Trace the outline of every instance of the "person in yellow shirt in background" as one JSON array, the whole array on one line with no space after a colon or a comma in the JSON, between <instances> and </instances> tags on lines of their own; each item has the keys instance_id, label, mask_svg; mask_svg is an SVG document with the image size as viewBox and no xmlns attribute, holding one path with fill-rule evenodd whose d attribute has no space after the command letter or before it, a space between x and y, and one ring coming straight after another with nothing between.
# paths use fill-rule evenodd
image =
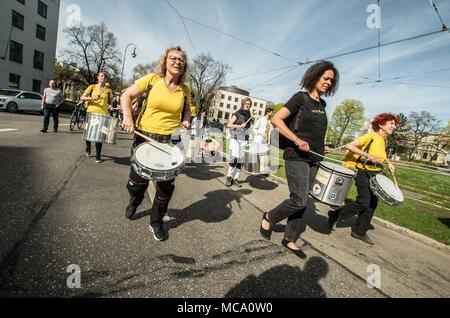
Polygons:
<instances>
[{"instance_id":1,"label":"person in yellow shirt in background","mask_svg":"<svg viewBox=\"0 0 450 318\"><path fill-rule=\"evenodd\" d=\"M352 229L351 236L361 240L371 245L374 245L373 241L368 237L367 233L371 221L378 203L378 197L371 191L369 180L374 175L382 172L383 167L380 163L387 162L389 170L393 173L395 172L395 166L387 159L386 148L386 137L393 133L399 121L399 116L389 113L383 113L378 115L373 119L372 123L373 132L368 133L358 138L346 146L346 150L358 156L349 162L355 162L356 173L355 180L358 194L355 202L344 206L337 210L328 212L330 229L333 230L340 216L347 217L351 215L357 214L358 218Z\"/></svg>"},{"instance_id":2,"label":"person in yellow shirt in background","mask_svg":"<svg viewBox=\"0 0 450 318\"><path fill-rule=\"evenodd\" d=\"M139 79L122 95L121 102L124 117L122 127L125 132L132 133L136 130L160 143L171 143L171 136L181 125L186 129L190 129L190 113L191 95L189 87L184 82L188 70L186 53L179 46L168 48L160 58L158 73L153 73ZM167 233L163 226L163 218L167 212L169 203L175 189L174 179L156 182L156 192L150 215L150 230L157 241L162 241L168 238ZM127 186L130 196L130 200L126 210L126 217L131 219L136 212L137 208L142 202L149 184L149 180L143 178L131 167ZM137 119L136 126L133 122L131 108L133 100L148 92L148 97L144 108ZM132 148L135 148L146 140L136 135Z\"/></svg>"},{"instance_id":3,"label":"person in yellow shirt in background","mask_svg":"<svg viewBox=\"0 0 450 318\"><path fill-rule=\"evenodd\" d=\"M108 76L105 71L100 71L97 76L98 83L89 86L85 91L80 100L86 102L87 113L90 114L104 115L107 116L109 115L109 108L113 98L113 93L109 86L107 82ZM95 143L96 151L96 163L102 163L101 155L102 147L102 143ZM89 157L91 153L91 142L86 140L86 157Z\"/></svg>"}]
</instances>

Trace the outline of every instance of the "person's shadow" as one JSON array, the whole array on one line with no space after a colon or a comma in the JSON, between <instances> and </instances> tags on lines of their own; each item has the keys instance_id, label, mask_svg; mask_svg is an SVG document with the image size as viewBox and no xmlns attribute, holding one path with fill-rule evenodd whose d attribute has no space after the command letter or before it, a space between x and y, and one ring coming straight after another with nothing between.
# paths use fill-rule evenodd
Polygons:
<instances>
[{"instance_id":1,"label":"person's shadow","mask_svg":"<svg viewBox=\"0 0 450 318\"><path fill-rule=\"evenodd\" d=\"M233 212L232 209L231 204L234 200L239 204L242 197L251 193L251 190L243 189L238 191L222 190L218 190L205 194L206 198L197 202L182 210L173 210L169 209L168 214L171 218L169 221L165 222L167 229L173 229L185 223L196 220L199 220L206 223L218 223L226 220L231 217Z\"/></svg>"},{"instance_id":2,"label":"person's shadow","mask_svg":"<svg viewBox=\"0 0 450 318\"><path fill-rule=\"evenodd\" d=\"M195 166L189 165L185 165L185 166L182 173L193 179L205 181L224 177L224 173L222 172L216 171L219 169L223 170L223 167L219 166L199 165Z\"/></svg>"},{"instance_id":3,"label":"person's shadow","mask_svg":"<svg viewBox=\"0 0 450 318\"><path fill-rule=\"evenodd\" d=\"M243 183L247 183L252 187L256 189L265 190L269 191L275 189L279 186L277 184L267 179L268 175L257 175L251 176L253 175L248 175L245 181L241 182Z\"/></svg>"},{"instance_id":4,"label":"person's shadow","mask_svg":"<svg viewBox=\"0 0 450 318\"><path fill-rule=\"evenodd\" d=\"M254 275L250 275L230 290L225 296L225 298L265 298L269 297L276 298L326 298L327 296L323 288L320 286L319 281L327 276L329 271L329 267L327 263L323 258L314 256L310 258L304 266L303 272L299 267L287 265L281 265L270 269L258 276Z\"/></svg>"}]
</instances>

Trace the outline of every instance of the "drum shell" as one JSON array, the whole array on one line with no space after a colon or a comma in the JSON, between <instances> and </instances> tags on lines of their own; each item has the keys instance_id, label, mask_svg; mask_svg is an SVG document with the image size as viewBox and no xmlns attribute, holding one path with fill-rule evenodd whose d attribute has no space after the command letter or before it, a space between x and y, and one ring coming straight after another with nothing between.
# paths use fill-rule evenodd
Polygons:
<instances>
[{"instance_id":1,"label":"drum shell","mask_svg":"<svg viewBox=\"0 0 450 318\"><path fill-rule=\"evenodd\" d=\"M243 171L249 174L254 175L269 174L270 172L269 154L269 150L260 152L253 152L244 150L244 156Z\"/></svg>"},{"instance_id":2,"label":"drum shell","mask_svg":"<svg viewBox=\"0 0 450 318\"><path fill-rule=\"evenodd\" d=\"M376 176L372 176L369 181L370 188L373 193L380 199L385 203L391 206L395 206L400 204L404 201L402 196L401 201L396 199L385 190L378 182Z\"/></svg>"},{"instance_id":3,"label":"drum shell","mask_svg":"<svg viewBox=\"0 0 450 318\"><path fill-rule=\"evenodd\" d=\"M119 119L110 116L94 114L88 114L87 119L86 126L83 135L83 139L87 141L102 143L111 144L116 144L116 137L118 129L119 123Z\"/></svg>"},{"instance_id":4,"label":"drum shell","mask_svg":"<svg viewBox=\"0 0 450 318\"><path fill-rule=\"evenodd\" d=\"M310 195L317 200L332 207L340 207L345 204L345 200L352 186L354 174L348 174L331 169L321 164L319 165L314 182L310 192Z\"/></svg>"}]
</instances>

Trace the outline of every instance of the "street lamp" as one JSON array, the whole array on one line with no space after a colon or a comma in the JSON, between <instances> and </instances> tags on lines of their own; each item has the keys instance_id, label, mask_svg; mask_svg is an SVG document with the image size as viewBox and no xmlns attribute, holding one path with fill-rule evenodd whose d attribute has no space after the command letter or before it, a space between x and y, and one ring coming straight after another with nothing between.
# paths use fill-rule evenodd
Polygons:
<instances>
[{"instance_id":1,"label":"street lamp","mask_svg":"<svg viewBox=\"0 0 450 318\"><path fill-rule=\"evenodd\" d=\"M120 86L122 91L123 85L123 76L125 64L127 50L129 46L134 46L133 53L132 51L131 55L134 59L137 55L136 54L136 50L137 46L133 43L130 43L126 46L123 61L121 75Z\"/></svg>"}]
</instances>

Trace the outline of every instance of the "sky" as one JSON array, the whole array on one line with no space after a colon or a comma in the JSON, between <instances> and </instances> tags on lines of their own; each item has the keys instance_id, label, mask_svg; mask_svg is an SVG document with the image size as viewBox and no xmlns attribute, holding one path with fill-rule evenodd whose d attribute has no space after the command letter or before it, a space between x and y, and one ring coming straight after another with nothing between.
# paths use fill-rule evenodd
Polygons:
<instances>
[{"instance_id":1,"label":"sky","mask_svg":"<svg viewBox=\"0 0 450 318\"><path fill-rule=\"evenodd\" d=\"M300 90L299 81L309 65L299 65L299 62L311 61L378 45L378 35L382 44L442 30L442 24L430 0L379 0L379 10L372 9L378 0L158 0L61 0L58 42L58 50L68 46L62 30L78 17L84 25L104 23L117 36L122 57L127 44L135 42L137 57L133 59L128 49L125 68L125 78L130 78L134 65L154 62L168 46L179 45L186 50L190 60L200 53L209 53L217 60L228 64L232 70L227 77L226 85L234 85L250 91L251 96L274 102L287 102L291 96ZM445 126L450 118L450 31L435 34L358 53L331 59L341 74L340 86L335 96L326 98L328 117L343 100L349 98L359 99L365 105L367 119L386 111L409 115L411 111L427 111L435 115ZM450 27L450 0L433 0L445 24Z\"/></svg>"}]
</instances>

